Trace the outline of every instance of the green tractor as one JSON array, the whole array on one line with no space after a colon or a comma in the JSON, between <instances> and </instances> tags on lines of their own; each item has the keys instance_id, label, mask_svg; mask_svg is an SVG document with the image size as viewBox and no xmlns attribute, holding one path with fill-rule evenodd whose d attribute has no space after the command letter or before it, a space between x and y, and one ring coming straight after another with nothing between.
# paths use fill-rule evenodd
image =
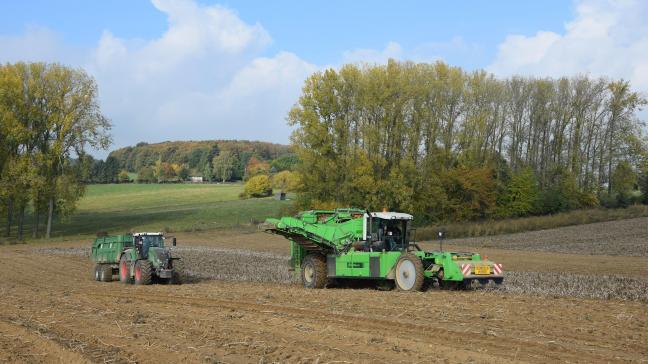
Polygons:
<instances>
[{"instance_id":1,"label":"green tractor","mask_svg":"<svg viewBox=\"0 0 648 364\"><path fill-rule=\"evenodd\" d=\"M267 232L282 235L290 241L291 249L291 265L296 272L300 272L303 285L308 288L322 288L332 281L354 279L366 279L375 280L380 287L390 289L394 287L403 291L420 291L429 283L438 282L440 287L455 288L468 287L475 281L485 284L491 281L500 285L503 281L502 265L485 259L476 253L439 251L424 251L414 242L411 224L413 216L405 213L393 212L369 212L364 210L348 208L332 210L314 210L302 212L294 217L283 217L279 219L266 219Z\"/></svg>"},{"instance_id":2,"label":"green tractor","mask_svg":"<svg viewBox=\"0 0 648 364\"><path fill-rule=\"evenodd\" d=\"M182 261L176 257L172 257L171 252L165 245L166 238L163 233L136 233L123 235L98 237L93 243L91 256L95 264L94 277L96 281L111 282L114 274L117 273L122 283L134 283L140 285L146 285L156 281L174 284L180 284L182 279ZM176 246L176 239L172 237L172 246Z\"/></svg>"}]
</instances>

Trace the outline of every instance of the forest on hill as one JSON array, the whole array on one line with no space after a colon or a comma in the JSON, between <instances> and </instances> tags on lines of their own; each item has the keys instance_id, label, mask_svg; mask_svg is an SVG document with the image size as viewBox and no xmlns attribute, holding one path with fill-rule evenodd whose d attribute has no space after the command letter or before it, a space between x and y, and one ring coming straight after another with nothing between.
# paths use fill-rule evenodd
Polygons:
<instances>
[{"instance_id":1,"label":"forest on hill","mask_svg":"<svg viewBox=\"0 0 648 364\"><path fill-rule=\"evenodd\" d=\"M259 163L268 165L268 171L278 172L284 170L290 170L296 162L296 157L290 151L290 146L258 141L234 140L206 140L204 141L169 141L158 143L150 143L141 142L134 146L125 147L112 151L106 160L92 160L87 182L101 183L124 182L129 181L128 172L137 174L137 181L146 183L155 182L181 182L192 176L203 177L205 181L227 181L243 179L250 164L254 165Z\"/></svg>"}]
</instances>

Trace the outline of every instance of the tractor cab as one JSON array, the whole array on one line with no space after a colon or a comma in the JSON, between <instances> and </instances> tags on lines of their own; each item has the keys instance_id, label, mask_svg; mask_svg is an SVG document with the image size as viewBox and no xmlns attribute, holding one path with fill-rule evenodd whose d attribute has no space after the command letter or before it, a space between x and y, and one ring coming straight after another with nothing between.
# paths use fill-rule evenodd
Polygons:
<instances>
[{"instance_id":1,"label":"tractor cab","mask_svg":"<svg viewBox=\"0 0 648 364\"><path fill-rule=\"evenodd\" d=\"M138 252L138 256L142 259L147 259L150 248L164 248L164 240L165 238L163 233L159 232L157 233L137 233L133 234L134 244Z\"/></svg>"},{"instance_id":2,"label":"tractor cab","mask_svg":"<svg viewBox=\"0 0 648 364\"><path fill-rule=\"evenodd\" d=\"M393 212L368 212L364 214L363 239L372 250L377 251L398 251L405 250L410 244L410 226L413 216L405 213Z\"/></svg>"}]
</instances>

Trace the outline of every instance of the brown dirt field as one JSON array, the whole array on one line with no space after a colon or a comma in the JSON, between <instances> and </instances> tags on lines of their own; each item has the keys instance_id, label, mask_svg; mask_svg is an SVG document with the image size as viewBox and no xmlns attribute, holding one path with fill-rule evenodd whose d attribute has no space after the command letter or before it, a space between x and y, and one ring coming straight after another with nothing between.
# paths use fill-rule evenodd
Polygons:
<instances>
[{"instance_id":1,"label":"brown dirt field","mask_svg":"<svg viewBox=\"0 0 648 364\"><path fill-rule=\"evenodd\" d=\"M459 245L464 240L451 240L451 244L444 244L444 248L459 251L476 251L504 265L505 270L516 271L549 272L566 272L580 274L614 274L628 276L648 277L648 257L580 254L512 249ZM221 231L208 233L177 234L179 244L191 246L204 246L233 249L243 249L289 255L289 245L283 237L260 232L247 232L243 234L233 232ZM512 234L495 237L487 237L491 240L514 241L518 234ZM434 250L439 248L438 242L427 242L419 245L426 250ZM569 236L562 236L567 245L571 241ZM627 226L623 222L617 230L622 230ZM631 245L623 240L619 240L620 244ZM648 231L644 235L648 246ZM575 234L573 238L578 238L579 234ZM565 228L571 231L573 227Z\"/></svg>"},{"instance_id":2,"label":"brown dirt field","mask_svg":"<svg viewBox=\"0 0 648 364\"><path fill-rule=\"evenodd\" d=\"M257 363L444 362L450 363L553 362L648 362L648 302L578 298L547 292L529 295L521 285L505 290L442 291L437 289L419 293L382 292L372 289L342 289L306 290L293 283L278 264L288 253L288 244L283 238L251 230L241 232L223 231L177 234L180 253L195 261L196 277L183 286L152 285L143 287L93 281L90 275L92 264L87 257L88 240L5 246L0 246L0 270L0 362L31 363L104 363L160 362ZM595 224L586 228L574 227L541 233L513 234L479 240L450 240L447 249L479 252L503 264L506 270L516 272L511 281L522 279L524 284L543 285L543 271L560 280L561 272L582 275L565 278L585 283L591 276L613 274L627 277L629 283L648 276L648 258L639 254L646 243L643 230L636 228L637 221L623 222ZM222 271L236 270L237 274L250 274L253 282L235 281ZM437 249L439 243L422 243L424 249ZM227 254L242 260L243 264L228 261ZM249 271L257 263L273 266ZM612 244L604 242L611 236L619 237ZM620 256L621 248L635 256ZM592 281L589 290L596 290L598 281ZM583 236L592 240L589 247Z\"/></svg>"},{"instance_id":3,"label":"brown dirt field","mask_svg":"<svg viewBox=\"0 0 648 364\"><path fill-rule=\"evenodd\" d=\"M645 303L557 298L485 292L432 291L414 294L352 289L307 290L295 285L208 280L180 286L151 285L143 287L94 282L90 277L91 263L80 256L55 256L33 253L33 247L0 246L4 263L0 268L0 361L13 362L291 362L487 362L645 362L648 357L648 307Z\"/></svg>"}]
</instances>

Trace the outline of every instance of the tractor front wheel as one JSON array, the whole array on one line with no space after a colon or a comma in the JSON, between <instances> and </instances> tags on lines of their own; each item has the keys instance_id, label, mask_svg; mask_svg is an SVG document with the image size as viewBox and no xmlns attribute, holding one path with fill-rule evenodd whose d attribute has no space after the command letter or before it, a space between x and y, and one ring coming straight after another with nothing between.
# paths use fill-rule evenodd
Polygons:
<instances>
[{"instance_id":1,"label":"tractor front wheel","mask_svg":"<svg viewBox=\"0 0 648 364\"><path fill-rule=\"evenodd\" d=\"M315 288L317 289L324 288L327 282L326 266L325 257L319 254L310 254L305 257L302 263L301 268L302 284L307 288Z\"/></svg>"},{"instance_id":2,"label":"tractor front wheel","mask_svg":"<svg viewBox=\"0 0 648 364\"><path fill-rule=\"evenodd\" d=\"M420 258L412 254L403 254L398 260L396 264L396 275L395 279L396 287L401 291L421 291L425 279L423 266Z\"/></svg>"},{"instance_id":3,"label":"tractor front wheel","mask_svg":"<svg viewBox=\"0 0 648 364\"><path fill-rule=\"evenodd\" d=\"M125 255L122 255L119 265L119 276L120 282L124 283L125 284L132 283L130 272L129 270L130 264L127 259Z\"/></svg>"},{"instance_id":4,"label":"tractor front wheel","mask_svg":"<svg viewBox=\"0 0 648 364\"><path fill-rule=\"evenodd\" d=\"M150 262L146 260L138 260L135 265L135 284L140 285L147 285L151 284L152 280L152 266Z\"/></svg>"}]
</instances>

